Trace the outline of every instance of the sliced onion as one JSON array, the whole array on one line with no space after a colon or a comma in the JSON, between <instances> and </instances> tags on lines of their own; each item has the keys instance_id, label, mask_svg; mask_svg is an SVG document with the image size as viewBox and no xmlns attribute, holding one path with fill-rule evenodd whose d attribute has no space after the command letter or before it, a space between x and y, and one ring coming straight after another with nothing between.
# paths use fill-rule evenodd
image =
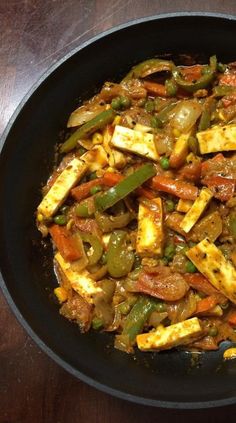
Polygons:
<instances>
[{"instance_id":1,"label":"sliced onion","mask_svg":"<svg viewBox=\"0 0 236 423\"><path fill-rule=\"evenodd\" d=\"M100 113L106 109L106 104L100 104L101 100L100 96L95 96L89 101L72 112L69 118L67 125L67 127L74 127L79 126L87 122L92 119Z\"/></svg>"},{"instance_id":2,"label":"sliced onion","mask_svg":"<svg viewBox=\"0 0 236 423\"><path fill-rule=\"evenodd\" d=\"M201 114L202 112L202 108L200 104L196 101L192 100L184 100L180 102L179 102L173 110L173 116L170 122L171 126L180 131L185 133L189 131L194 125Z\"/></svg>"}]
</instances>

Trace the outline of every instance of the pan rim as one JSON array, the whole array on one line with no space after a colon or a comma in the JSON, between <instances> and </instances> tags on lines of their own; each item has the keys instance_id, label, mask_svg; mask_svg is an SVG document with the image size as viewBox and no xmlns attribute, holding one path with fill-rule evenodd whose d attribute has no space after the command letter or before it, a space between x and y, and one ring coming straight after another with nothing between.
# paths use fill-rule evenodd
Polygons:
<instances>
[{"instance_id":1,"label":"pan rim","mask_svg":"<svg viewBox=\"0 0 236 423\"><path fill-rule=\"evenodd\" d=\"M2 275L2 271L0 268L0 286L7 302L21 326L25 329L27 333L36 344L43 351L55 362L61 367L75 377L93 387L103 392L112 396L138 404L162 408L179 409L201 409L212 408L235 404L236 402L236 396L222 399L196 402L192 401L186 402L165 401L147 398L140 396L129 394L96 381L69 364L50 348L42 340L31 327L18 308L9 291L6 283ZM206 18L217 18L230 21L236 21L236 16L228 14L205 12L174 12L148 16L131 20L111 28L96 35L74 48L68 53L47 69L26 93L13 113L0 139L0 166L5 144L12 127L14 123L17 119L21 111L30 98L45 80L49 77L61 66L74 55L88 46L99 40L116 32L133 26L139 24L152 21L173 18L193 17ZM0 256L0 267L2 268L3 255Z\"/></svg>"}]
</instances>

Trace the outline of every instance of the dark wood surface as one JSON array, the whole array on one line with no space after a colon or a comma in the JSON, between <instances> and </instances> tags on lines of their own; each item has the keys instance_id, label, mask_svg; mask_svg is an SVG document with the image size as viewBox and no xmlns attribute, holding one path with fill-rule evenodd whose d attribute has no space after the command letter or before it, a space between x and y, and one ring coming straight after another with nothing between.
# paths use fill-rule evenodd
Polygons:
<instances>
[{"instance_id":1,"label":"dark wood surface","mask_svg":"<svg viewBox=\"0 0 236 423\"><path fill-rule=\"evenodd\" d=\"M7 122L24 95L36 80L55 62L78 45L96 34L114 26L132 19L159 13L178 11L206 11L236 14L236 0L230 0L78 0L0 0L0 133L4 130ZM162 422L196 422L200 421L209 423L226 421L230 423L235 421L236 405L212 410L184 411L154 409L125 402L97 391L72 377L59 367L40 350L28 336L16 320L1 293L0 295L0 423L30 422L49 423L75 422L88 423L103 423Z\"/></svg>"}]
</instances>

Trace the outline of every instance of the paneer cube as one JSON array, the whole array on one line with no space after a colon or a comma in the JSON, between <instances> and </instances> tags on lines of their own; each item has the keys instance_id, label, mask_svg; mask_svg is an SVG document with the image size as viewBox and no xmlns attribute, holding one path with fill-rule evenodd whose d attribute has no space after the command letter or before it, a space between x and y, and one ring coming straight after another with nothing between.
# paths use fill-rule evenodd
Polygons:
<instances>
[{"instance_id":1,"label":"paneer cube","mask_svg":"<svg viewBox=\"0 0 236 423\"><path fill-rule=\"evenodd\" d=\"M65 261L59 252L55 255L55 259L59 266L61 270L71 285L71 287L89 303L94 303L94 297L98 294L102 292L102 290L97 284L90 276L88 271L84 270L77 272L71 268L71 263Z\"/></svg>"},{"instance_id":2,"label":"paneer cube","mask_svg":"<svg viewBox=\"0 0 236 423\"><path fill-rule=\"evenodd\" d=\"M207 238L202 241L193 247L189 249L186 253L187 257L192 261L197 268L211 283L211 284L234 303L236 304L236 270L230 262L226 260L223 254L217 247L214 243L210 242Z\"/></svg>"},{"instance_id":3,"label":"paneer cube","mask_svg":"<svg viewBox=\"0 0 236 423\"><path fill-rule=\"evenodd\" d=\"M138 254L142 256L151 257L155 255L161 255L163 246L164 239L163 224L163 211L162 202L161 198L154 198L156 199L143 201L139 204L138 221L138 229L136 249Z\"/></svg>"},{"instance_id":4,"label":"paneer cube","mask_svg":"<svg viewBox=\"0 0 236 423\"><path fill-rule=\"evenodd\" d=\"M156 161L159 159L158 153L157 153L154 140L154 135L152 134L137 130L132 130L132 129L116 125L111 141L111 144L115 147L122 150L139 155L148 159Z\"/></svg>"},{"instance_id":5,"label":"paneer cube","mask_svg":"<svg viewBox=\"0 0 236 423\"><path fill-rule=\"evenodd\" d=\"M108 163L108 159L107 154L105 150L102 145L95 145L92 149L83 154L80 158L82 160L86 163L90 172L94 172L105 167Z\"/></svg>"},{"instance_id":6,"label":"paneer cube","mask_svg":"<svg viewBox=\"0 0 236 423\"><path fill-rule=\"evenodd\" d=\"M52 186L41 202L38 207L38 213L43 215L44 218L49 218L53 216L64 201L68 195L70 191L78 182L82 178L84 174L87 169L87 166L84 162L77 158L75 158L70 161L66 167L62 172L57 178Z\"/></svg>"},{"instance_id":7,"label":"paneer cube","mask_svg":"<svg viewBox=\"0 0 236 423\"><path fill-rule=\"evenodd\" d=\"M180 225L181 229L182 229L187 233L188 233L198 220L206 208L208 204L213 196L213 195L212 191L207 188L203 187L199 194L199 195L189 210L184 217Z\"/></svg>"},{"instance_id":8,"label":"paneer cube","mask_svg":"<svg viewBox=\"0 0 236 423\"><path fill-rule=\"evenodd\" d=\"M194 201L190 200L179 199L176 210L179 212L186 213L189 211L193 204L193 202Z\"/></svg>"},{"instance_id":9,"label":"paneer cube","mask_svg":"<svg viewBox=\"0 0 236 423\"><path fill-rule=\"evenodd\" d=\"M189 343L196 339L202 333L202 329L198 318L195 317L190 319L171 325L167 327L159 327L153 332L137 335L136 339L137 343L139 349L143 351L151 351L149 350L159 351L168 349Z\"/></svg>"},{"instance_id":10,"label":"paneer cube","mask_svg":"<svg viewBox=\"0 0 236 423\"><path fill-rule=\"evenodd\" d=\"M200 153L202 154L206 154L215 152L236 150L236 124L231 124L223 126L216 125L209 129L197 133L197 138L199 143Z\"/></svg>"}]
</instances>

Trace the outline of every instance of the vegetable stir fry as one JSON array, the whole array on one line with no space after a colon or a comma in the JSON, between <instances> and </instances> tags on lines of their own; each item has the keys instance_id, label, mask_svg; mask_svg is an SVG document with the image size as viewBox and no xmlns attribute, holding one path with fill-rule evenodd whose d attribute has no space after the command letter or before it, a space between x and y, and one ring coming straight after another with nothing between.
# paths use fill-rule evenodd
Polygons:
<instances>
[{"instance_id":1,"label":"vegetable stir fry","mask_svg":"<svg viewBox=\"0 0 236 423\"><path fill-rule=\"evenodd\" d=\"M159 351L182 346L190 350L217 350L222 340L236 341L236 197L235 193L236 171L236 62L225 65L212 56L207 64L176 65L171 61L155 58L147 60L133 67L120 83L106 82L98 94L84 103L71 114L68 121L68 136L59 147L62 159L43 189L43 198L37 209L37 225L43 236L50 236L54 247L54 265L59 285L54 291L60 305L60 315L78 324L83 333L90 330L114 332L114 347L129 353L136 347L143 351Z\"/></svg>"}]
</instances>

